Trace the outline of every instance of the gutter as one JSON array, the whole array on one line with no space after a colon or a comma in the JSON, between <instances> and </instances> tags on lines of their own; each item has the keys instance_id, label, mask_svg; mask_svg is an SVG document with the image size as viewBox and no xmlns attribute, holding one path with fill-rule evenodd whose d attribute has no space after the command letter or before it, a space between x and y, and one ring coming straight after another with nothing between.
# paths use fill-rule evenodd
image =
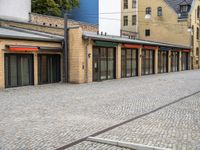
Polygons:
<instances>
[{"instance_id":1,"label":"gutter","mask_svg":"<svg viewBox=\"0 0 200 150\"><path fill-rule=\"evenodd\" d=\"M98 36L95 37L91 35L92 36L88 35L83 35L83 37L86 41L87 40L90 38L94 40L108 41L110 42L125 43L137 44L148 45L159 46L163 46L173 48L177 48L192 49L190 48L192 47L188 46L175 45L169 44L160 43L152 42L153 43L146 41L142 41L134 40L126 39L128 40L124 39L111 39L111 37L104 37L100 38L102 37L96 37Z\"/></svg>"},{"instance_id":2,"label":"gutter","mask_svg":"<svg viewBox=\"0 0 200 150\"><path fill-rule=\"evenodd\" d=\"M38 41L53 42L59 42L59 43L63 41L64 40L58 39L47 39L43 38L29 37L15 36L11 35L13 36L9 35L0 35L0 39L12 39L23 40L34 41Z\"/></svg>"}]
</instances>

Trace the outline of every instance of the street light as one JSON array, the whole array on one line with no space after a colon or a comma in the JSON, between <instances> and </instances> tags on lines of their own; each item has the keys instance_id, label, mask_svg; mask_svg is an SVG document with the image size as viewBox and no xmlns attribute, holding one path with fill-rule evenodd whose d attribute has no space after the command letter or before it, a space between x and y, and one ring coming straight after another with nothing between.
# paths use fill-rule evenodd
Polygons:
<instances>
[{"instance_id":1,"label":"street light","mask_svg":"<svg viewBox=\"0 0 200 150\"><path fill-rule=\"evenodd\" d=\"M191 29L190 27L186 30L191 33L192 31L192 27Z\"/></svg>"},{"instance_id":2,"label":"street light","mask_svg":"<svg viewBox=\"0 0 200 150\"><path fill-rule=\"evenodd\" d=\"M151 19L151 15L150 14L146 14L145 17L146 21L147 20Z\"/></svg>"}]
</instances>

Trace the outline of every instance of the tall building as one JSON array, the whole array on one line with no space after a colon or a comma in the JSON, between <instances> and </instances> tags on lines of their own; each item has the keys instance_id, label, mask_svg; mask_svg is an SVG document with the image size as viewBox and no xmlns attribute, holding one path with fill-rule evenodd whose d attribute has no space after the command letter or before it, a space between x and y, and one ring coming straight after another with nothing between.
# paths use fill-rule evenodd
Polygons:
<instances>
[{"instance_id":1,"label":"tall building","mask_svg":"<svg viewBox=\"0 0 200 150\"><path fill-rule=\"evenodd\" d=\"M71 12L70 18L77 21L80 21L96 25L100 26L99 27L99 32L108 33L106 34L115 35L120 35L121 23L121 0L80 0L80 6L76 8L74 8Z\"/></svg>"},{"instance_id":2,"label":"tall building","mask_svg":"<svg viewBox=\"0 0 200 150\"><path fill-rule=\"evenodd\" d=\"M122 0L121 5L121 34L125 36L128 36L133 38L137 37L137 23L138 25L137 20L138 20L137 11L137 0Z\"/></svg>"},{"instance_id":3,"label":"tall building","mask_svg":"<svg viewBox=\"0 0 200 150\"><path fill-rule=\"evenodd\" d=\"M138 34L139 32L138 39L153 41L167 43L183 45L188 46L192 46L191 60L193 68L199 68L200 64L199 53L199 36L200 6L200 2L197 0L147 0L149 1L143 0L139 0L138 3Z\"/></svg>"},{"instance_id":4,"label":"tall building","mask_svg":"<svg viewBox=\"0 0 200 150\"><path fill-rule=\"evenodd\" d=\"M79 3L79 7L74 8L70 13L69 17L72 19L74 19L78 21L84 22L96 25L100 24L99 23L99 12L98 14L99 10L99 4L98 0L80 0Z\"/></svg>"}]
</instances>

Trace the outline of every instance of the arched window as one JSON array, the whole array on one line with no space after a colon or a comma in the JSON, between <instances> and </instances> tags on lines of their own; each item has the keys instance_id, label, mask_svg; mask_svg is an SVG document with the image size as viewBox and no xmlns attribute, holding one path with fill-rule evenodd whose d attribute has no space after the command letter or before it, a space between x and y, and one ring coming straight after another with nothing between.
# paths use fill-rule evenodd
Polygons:
<instances>
[{"instance_id":1,"label":"arched window","mask_svg":"<svg viewBox=\"0 0 200 150\"><path fill-rule=\"evenodd\" d=\"M199 39L199 28L197 27L196 35L197 34L196 36L198 36L195 38Z\"/></svg>"},{"instance_id":2,"label":"arched window","mask_svg":"<svg viewBox=\"0 0 200 150\"><path fill-rule=\"evenodd\" d=\"M157 16L162 16L163 15L162 8L163 7L158 7L157 10Z\"/></svg>"},{"instance_id":3,"label":"arched window","mask_svg":"<svg viewBox=\"0 0 200 150\"><path fill-rule=\"evenodd\" d=\"M146 10L146 15L151 15L151 7L147 7Z\"/></svg>"},{"instance_id":4,"label":"arched window","mask_svg":"<svg viewBox=\"0 0 200 150\"><path fill-rule=\"evenodd\" d=\"M197 9L197 18L200 18L200 6L198 6Z\"/></svg>"},{"instance_id":5,"label":"arched window","mask_svg":"<svg viewBox=\"0 0 200 150\"><path fill-rule=\"evenodd\" d=\"M196 56L199 56L199 48L197 46L196 51Z\"/></svg>"}]
</instances>

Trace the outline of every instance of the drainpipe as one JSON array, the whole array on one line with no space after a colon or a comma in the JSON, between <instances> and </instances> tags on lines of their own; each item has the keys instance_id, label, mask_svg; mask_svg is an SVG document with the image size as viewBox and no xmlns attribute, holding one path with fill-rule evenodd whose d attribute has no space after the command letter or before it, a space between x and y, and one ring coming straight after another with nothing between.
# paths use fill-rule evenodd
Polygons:
<instances>
[{"instance_id":1,"label":"drainpipe","mask_svg":"<svg viewBox=\"0 0 200 150\"><path fill-rule=\"evenodd\" d=\"M88 66L89 60L88 62L89 57L89 53L88 46L90 42L90 39L88 39L88 42L86 44L86 81L88 84L88 70L89 70L88 68L89 64Z\"/></svg>"},{"instance_id":2,"label":"drainpipe","mask_svg":"<svg viewBox=\"0 0 200 150\"><path fill-rule=\"evenodd\" d=\"M66 12L64 20L64 44L63 59L63 81L65 84L68 80L68 27L67 22L68 24L68 17Z\"/></svg>"}]
</instances>

